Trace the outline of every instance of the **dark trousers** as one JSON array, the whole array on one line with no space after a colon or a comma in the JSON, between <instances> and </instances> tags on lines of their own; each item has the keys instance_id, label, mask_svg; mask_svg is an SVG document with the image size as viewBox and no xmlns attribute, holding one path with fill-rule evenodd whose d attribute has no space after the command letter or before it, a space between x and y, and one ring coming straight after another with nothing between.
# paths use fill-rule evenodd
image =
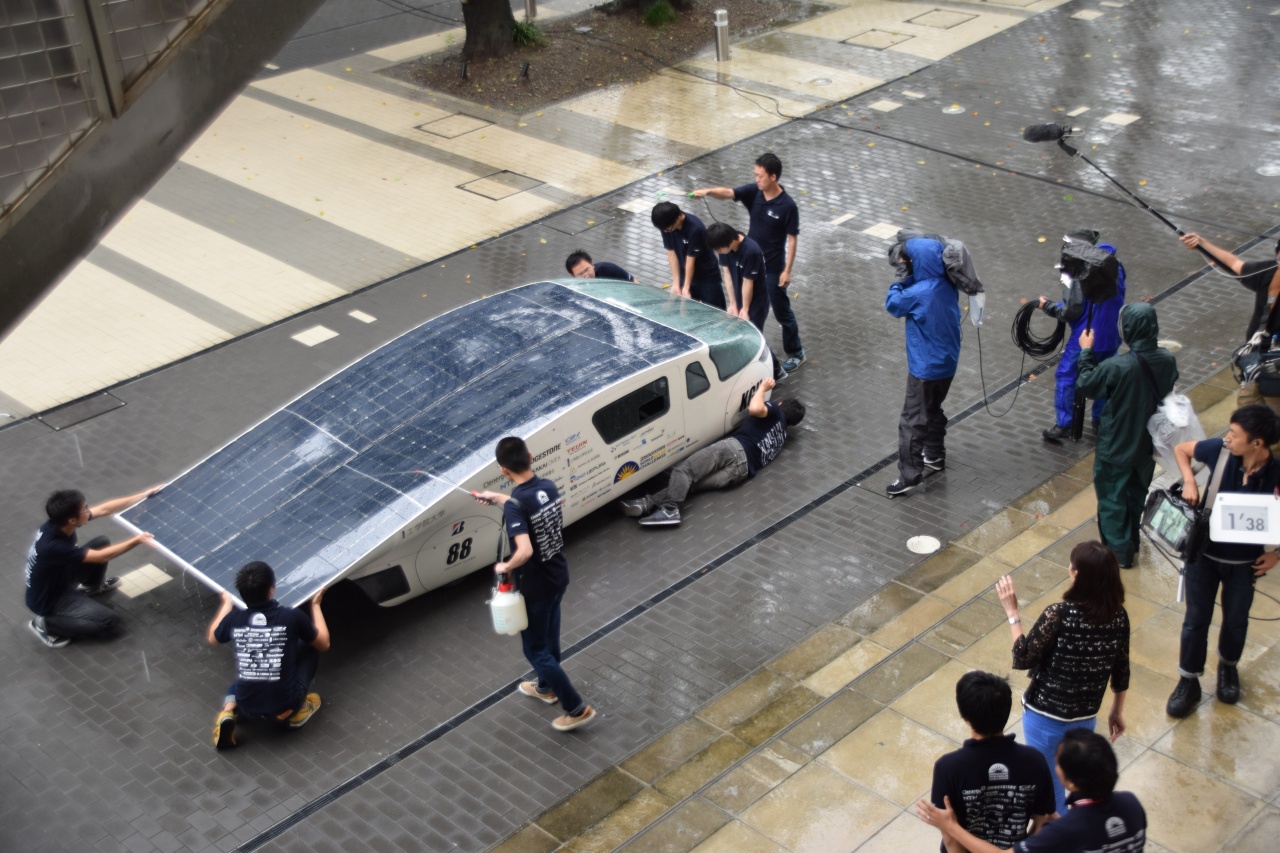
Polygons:
<instances>
[{"instance_id":1,"label":"dark trousers","mask_svg":"<svg viewBox=\"0 0 1280 853\"><path fill-rule=\"evenodd\" d=\"M909 482L923 475L923 457L926 453L931 459L945 458L945 440L947 419L942 407L954 377L927 381L909 374L899 428L899 454L898 467L902 480Z\"/></svg>"},{"instance_id":2,"label":"dark trousers","mask_svg":"<svg viewBox=\"0 0 1280 853\"><path fill-rule=\"evenodd\" d=\"M774 316L781 328L784 352L789 356L799 356L803 351L797 321L793 312L787 290L779 286L780 272L776 273L765 272L766 289Z\"/></svg>"},{"instance_id":3,"label":"dark trousers","mask_svg":"<svg viewBox=\"0 0 1280 853\"><path fill-rule=\"evenodd\" d=\"M232 682L225 701L236 701L241 716L252 719L274 720L285 711L295 712L304 706L306 696L311 690L318 672L319 652L313 645L298 638L294 638L294 667L292 677L285 686L284 695L288 697L285 707L270 709L243 705L238 698L241 681Z\"/></svg>"},{"instance_id":4,"label":"dark trousers","mask_svg":"<svg viewBox=\"0 0 1280 853\"><path fill-rule=\"evenodd\" d=\"M646 497L647 510L666 505L678 505L684 501L690 492L723 489L747 479L749 469L745 449L737 439L729 437L699 450L678 464L671 472L667 488Z\"/></svg>"},{"instance_id":5,"label":"dark trousers","mask_svg":"<svg viewBox=\"0 0 1280 853\"><path fill-rule=\"evenodd\" d=\"M765 322L768 318L769 308L769 303L763 300L757 303L753 295L753 303L748 308L748 319L763 335ZM770 356L772 361L773 377L776 381L781 378L781 362L770 348ZM758 281L755 286L759 286Z\"/></svg>"},{"instance_id":6,"label":"dark trousers","mask_svg":"<svg viewBox=\"0 0 1280 853\"><path fill-rule=\"evenodd\" d=\"M1110 548L1121 565L1132 565L1139 543L1141 518L1154 471L1155 461L1148 455L1133 465L1116 465L1099 460L1095 462L1094 481L1098 515L1098 524L1102 542Z\"/></svg>"},{"instance_id":7,"label":"dark trousers","mask_svg":"<svg viewBox=\"0 0 1280 853\"><path fill-rule=\"evenodd\" d=\"M1208 557L1203 557L1186 567L1186 610L1180 641L1179 674L1185 677L1197 677L1203 673L1207 654L1207 639L1218 589L1221 585L1223 616L1218 638L1218 654L1221 662L1232 665L1238 663L1243 652L1247 634L1249 613L1254 595L1256 579L1251 565L1223 563Z\"/></svg>"},{"instance_id":8,"label":"dark trousers","mask_svg":"<svg viewBox=\"0 0 1280 853\"><path fill-rule=\"evenodd\" d=\"M74 588L56 600L48 613L44 615L45 630L52 635L70 638L115 634L119 629L122 619L114 610L94 600L79 590ZM78 584L91 587L101 584L106 576L108 564L82 563ZM100 550L112 544L106 536L99 536L86 543L85 547L90 550Z\"/></svg>"},{"instance_id":9,"label":"dark trousers","mask_svg":"<svg viewBox=\"0 0 1280 853\"><path fill-rule=\"evenodd\" d=\"M547 598L525 600L529 626L520 633L525 656L537 675L537 690L541 693L554 692L566 714L575 715L581 714L587 705L573 686L561 666L560 629L560 607L563 596L563 591Z\"/></svg>"},{"instance_id":10,"label":"dark trousers","mask_svg":"<svg viewBox=\"0 0 1280 853\"><path fill-rule=\"evenodd\" d=\"M690 284L690 292L693 299L724 311L727 305L721 279L718 275L716 278L700 279L695 278Z\"/></svg>"}]
</instances>

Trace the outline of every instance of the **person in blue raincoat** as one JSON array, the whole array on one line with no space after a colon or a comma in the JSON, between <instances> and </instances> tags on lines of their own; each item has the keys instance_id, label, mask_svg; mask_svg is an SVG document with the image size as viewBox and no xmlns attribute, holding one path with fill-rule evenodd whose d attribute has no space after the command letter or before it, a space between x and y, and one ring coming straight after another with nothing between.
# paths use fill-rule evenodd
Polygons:
<instances>
[{"instance_id":1,"label":"person in blue raincoat","mask_svg":"<svg viewBox=\"0 0 1280 853\"><path fill-rule=\"evenodd\" d=\"M909 374L899 429L899 478L885 489L891 497L907 494L917 488L923 480L924 470L941 471L945 468L945 440L947 418L942 407L957 369L961 343L961 315L957 289L946 277L942 243L930 238L913 238L906 241L903 256L909 274L889 287L885 303L885 310L896 318L905 318L905 335Z\"/></svg>"},{"instance_id":2,"label":"person in blue raincoat","mask_svg":"<svg viewBox=\"0 0 1280 853\"><path fill-rule=\"evenodd\" d=\"M1079 283L1074 281L1064 286L1062 302L1050 302L1046 296L1040 296L1039 308L1054 319L1070 324L1070 332L1056 371L1055 406L1056 420L1054 425L1041 433L1045 441L1057 444L1071 437L1080 347L1078 341L1080 333L1090 324L1094 333L1094 357L1097 364L1115 355L1121 342L1118 318L1125 301L1125 268L1120 264L1117 279L1117 294L1110 299L1097 303L1085 299ZM1091 229L1078 229L1066 235L1066 240L1087 242L1115 255L1117 249L1109 244L1098 244L1099 232ZM1095 400L1092 409L1092 421L1096 431L1106 402L1104 398Z\"/></svg>"}]
</instances>

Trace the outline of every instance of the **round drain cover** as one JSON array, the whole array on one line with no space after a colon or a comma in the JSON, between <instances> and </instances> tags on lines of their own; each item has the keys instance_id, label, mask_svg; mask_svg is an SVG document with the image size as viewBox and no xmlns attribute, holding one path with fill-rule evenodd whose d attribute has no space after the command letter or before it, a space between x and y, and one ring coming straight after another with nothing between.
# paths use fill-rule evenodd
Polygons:
<instances>
[{"instance_id":1,"label":"round drain cover","mask_svg":"<svg viewBox=\"0 0 1280 853\"><path fill-rule=\"evenodd\" d=\"M941 547L941 543L937 538L930 536L916 536L910 538L907 542L907 547L911 552L919 554L928 554L936 552Z\"/></svg>"}]
</instances>

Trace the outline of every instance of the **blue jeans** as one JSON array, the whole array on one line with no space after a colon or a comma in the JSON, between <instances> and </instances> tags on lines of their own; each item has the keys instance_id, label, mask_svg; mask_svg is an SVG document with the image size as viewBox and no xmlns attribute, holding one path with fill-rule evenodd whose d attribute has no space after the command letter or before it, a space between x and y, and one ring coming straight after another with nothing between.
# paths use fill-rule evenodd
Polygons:
<instances>
[{"instance_id":1,"label":"blue jeans","mask_svg":"<svg viewBox=\"0 0 1280 853\"><path fill-rule=\"evenodd\" d=\"M1048 765L1053 783L1056 807L1060 816L1067 813L1065 790L1056 771L1056 753L1066 731L1076 728L1083 728L1089 731L1095 731L1096 717L1079 721L1063 722L1046 716L1028 706L1023 705L1023 722L1025 742L1043 755Z\"/></svg>"},{"instance_id":2,"label":"blue jeans","mask_svg":"<svg viewBox=\"0 0 1280 853\"><path fill-rule=\"evenodd\" d=\"M94 636L111 636L118 632L122 619L114 610L96 601L74 587L54 601L44 617L45 630L56 636L71 638ZM82 563L77 584L91 587L99 585L105 580L108 564ZM86 543L84 547L89 550L99 550L110 546L110 540L105 536L98 536Z\"/></svg>"},{"instance_id":3,"label":"blue jeans","mask_svg":"<svg viewBox=\"0 0 1280 853\"><path fill-rule=\"evenodd\" d=\"M1253 599L1256 580L1251 565L1222 563L1209 557L1203 557L1186 567L1186 610L1180 643L1179 674L1184 677L1198 677L1203 674L1207 652L1207 639L1219 585L1222 589L1223 617L1218 639L1218 654L1222 663L1234 665L1240 660L1246 640L1249 613Z\"/></svg>"},{"instance_id":4,"label":"blue jeans","mask_svg":"<svg viewBox=\"0 0 1280 853\"><path fill-rule=\"evenodd\" d=\"M586 703L575 689L561 666L560 631L560 607L563 591L550 597L541 599L525 599L528 627L520 633L524 654L537 676L537 690L541 693L554 693L567 714L576 716L584 711Z\"/></svg>"},{"instance_id":5,"label":"blue jeans","mask_svg":"<svg viewBox=\"0 0 1280 853\"><path fill-rule=\"evenodd\" d=\"M780 272L775 273L766 271L765 276L766 289L774 316L782 330L783 349L787 356L799 356L804 352L798 329L798 323L792 310L787 290L779 286Z\"/></svg>"}]
</instances>

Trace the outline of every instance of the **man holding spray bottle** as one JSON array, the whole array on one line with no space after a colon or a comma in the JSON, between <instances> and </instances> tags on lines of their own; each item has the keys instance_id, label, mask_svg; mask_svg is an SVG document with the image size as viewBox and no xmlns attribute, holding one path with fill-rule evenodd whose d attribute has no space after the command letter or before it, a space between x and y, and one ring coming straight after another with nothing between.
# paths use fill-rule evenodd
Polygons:
<instances>
[{"instance_id":1,"label":"man holding spray bottle","mask_svg":"<svg viewBox=\"0 0 1280 853\"><path fill-rule=\"evenodd\" d=\"M537 676L536 681L522 681L518 688L521 693L550 705L559 702L566 713L553 720L552 727L560 731L569 731L588 724L597 714L575 689L560 664L560 604L569 582L567 561L563 553L562 512L558 490L552 481L536 476L532 469L532 457L524 440L509 435L498 442L496 456L500 471L514 486L510 495L489 491L472 493L479 502L502 505L503 521L512 551L509 559L495 563L494 570L497 575L515 574L526 605L528 625L521 633L524 654Z\"/></svg>"}]
</instances>

